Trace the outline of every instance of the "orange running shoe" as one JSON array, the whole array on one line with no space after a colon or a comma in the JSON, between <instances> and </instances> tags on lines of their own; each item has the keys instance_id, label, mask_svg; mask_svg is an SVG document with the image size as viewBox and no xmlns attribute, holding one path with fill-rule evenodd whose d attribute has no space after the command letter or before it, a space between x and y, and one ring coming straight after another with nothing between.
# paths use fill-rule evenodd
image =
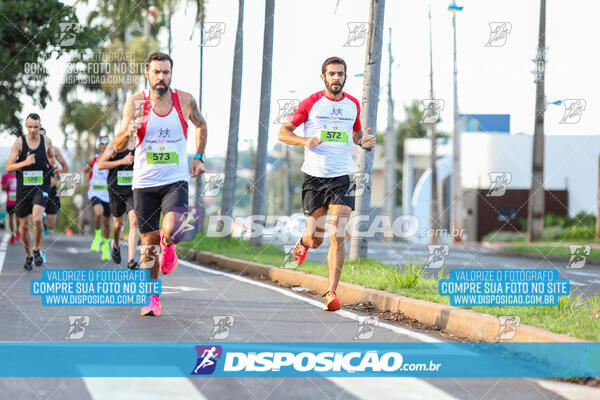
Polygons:
<instances>
[{"instance_id":1,"label":"orange running shoe","mask_svg":"<svg viewBox=\"0 0 600 400\"><path fill-rule=\"evenodd\" d=\"M301 239L302 241L301 237L296 244L293 250L293 258L294 262L298 265L301 265L304 261L307 255L308 250L309 248L303 245Z\"/></svg>"},{"instance_id":2,"label":"orange running shoe","mask_svg":"<svg viewBox=\"0 0 600 400\"><path fill-rule=\"evenodd\" d=\"M327 311L336 311L340 310L342 305L340 300L337 296L334 290L328 290L323 297L324 297L325 301L325 305L324 310Z\"/></svg>"}]
</instances>

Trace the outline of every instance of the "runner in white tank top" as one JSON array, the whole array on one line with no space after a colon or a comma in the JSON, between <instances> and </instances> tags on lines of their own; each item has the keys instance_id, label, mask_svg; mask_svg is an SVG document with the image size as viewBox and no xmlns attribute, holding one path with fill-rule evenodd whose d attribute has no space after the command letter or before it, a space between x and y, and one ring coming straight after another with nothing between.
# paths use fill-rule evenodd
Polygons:
<instances>
[{"instance_id":1,"label":"runner in white tank top","mask_svg":"<svg viewBox=\"0 0 600 400\"><path fill-rule=\"evenodd\" d=\"M103 153L109 141L108 137L102 136L99 140L98 147L99 153L89 160L84 170L84 175L88 192L88 199L90 199L94 212L94 237L89 250L96 252L101 252L101 259L104 261L110 260L109 234L110 228L110 219L111 215L110 211L107 181L108 171L98 169L98 159Z\"/></svg>"},{"instance_id":2,"label":"runner in white tank top","mask_svg":"<svg viewBox=\"0 0 600 400\"><path fill-rule=\"evenodd\" d=\"M195 177L204 172L204 155L207 133L207 127L194 98L188 93L170 88L173 61L167 54L157 52L149 55L146 61L145 75L148 80L150 89L136 94L127 100L124 108L120 129L114 141L114 151L119 152L124 150L131 135L137 136L133 174L133 186L134 207L141 235L142 251L140 262L141 268L149 268L151 279L157 279L159 265L162 272L166 274L173 272L178 264L174 246L182 239L182 224L188 220L188 190L188 181L190 176ZM195 126L196 155L189 171L187 159L187 137L188 119ZM161 315L160 296L151 296L150 304L142 308L142 315ZM160 260L155 257L158 244L161 250ZM161 212L163 215L162 230L159 230Z\"/></svg>"}]
</instances>

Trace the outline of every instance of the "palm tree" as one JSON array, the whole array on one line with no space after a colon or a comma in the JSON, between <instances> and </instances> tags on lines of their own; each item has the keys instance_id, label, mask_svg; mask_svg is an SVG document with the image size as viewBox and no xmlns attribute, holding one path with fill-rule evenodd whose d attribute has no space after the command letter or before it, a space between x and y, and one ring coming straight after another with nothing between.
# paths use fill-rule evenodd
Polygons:
<instances>
[{"instance_id":1,"label":"palm tree","mask_svg":"<svg viewBox=\"0 0 600 400\"><path fill-rule=\"evenodd\" d=\"M243 57L243 40L244 0L238 0L238 18L233 65L229 130L227 153L225 167L225 175L223 195L221 207L221 215L231 216L233 212L235 192L237 167L240 111Z\"/></svg>"}]
</instances>

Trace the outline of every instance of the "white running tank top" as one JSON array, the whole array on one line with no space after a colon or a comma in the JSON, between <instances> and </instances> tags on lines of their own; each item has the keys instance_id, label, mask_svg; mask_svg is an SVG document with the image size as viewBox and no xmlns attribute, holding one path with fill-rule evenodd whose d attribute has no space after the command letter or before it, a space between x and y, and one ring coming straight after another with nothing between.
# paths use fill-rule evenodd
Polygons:
<instances>
[{"instance_id":1,"label":"white running tank top","mask_svg":"<svg viewBox=\"0 0 600 400\"><path fill-rule=\"evenodd\" d=\"M95 155L92 162L92 170L90 173L88 195L88 199L92 199L92 197L98 197L101 201L109 203L108 189L107 184L108 170L104 169L99 171L97 162L100 155Z\"/></svg>"},{"instance_id":2,"label":"white running tank top","mask_svg":"<svg viewBox=\"0 0 600 400\"><path fill-rule=\"evenodd\" d=\"M172 95L172 109L165 115L159 115L151 107L149 92L145 90L144 95L145 102L141 127L137 132L138 140L134 160L132 189L161 186L180 181L189 181L189 175L187 152L187 125L182 112L176 89L171 89Z\"/></svg>"}]
</instances>

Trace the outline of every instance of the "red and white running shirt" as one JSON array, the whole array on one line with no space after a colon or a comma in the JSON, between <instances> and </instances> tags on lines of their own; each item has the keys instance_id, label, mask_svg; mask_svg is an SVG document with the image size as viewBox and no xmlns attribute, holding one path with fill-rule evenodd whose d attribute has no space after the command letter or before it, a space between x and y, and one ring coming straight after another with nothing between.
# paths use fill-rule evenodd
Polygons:
<instances>
[{"instance_id":1,"label":"red and white running shirt","mask_svg":"<svg viewBox=\"0 0 600 400\"><path fill-rule=\"evenodd\" d=\"M328 99L324 90L313 94L300 103L290 122L297 127L304 122L304 137L319 136L324 142L313 148L305 147L305 159L301 171L307 174L316 177L331 178L356 173L356 166L351 156L351 149L353 144L352 133L361 129L360 116L360 106L357 99L344 92L341 100Z\"/></svg>"},{"instance_id":2,"label":"red and white running shirt","mask_svg":"<svg viewBox=\"0 0 600 400\"><path fill-rule=\"evenodd\" d=\"M188 126L182 111L177 90L171 88L172 96L172 109L165 115L159 115L151 106L150 94L148 90L144 90L144 108L141 128L137 131L138 143L135 153L134 160L132 188L136 189L160 186L180 181L189 181L189 175L187 155L187 132Z\"/></svg>"}]
</instances>

